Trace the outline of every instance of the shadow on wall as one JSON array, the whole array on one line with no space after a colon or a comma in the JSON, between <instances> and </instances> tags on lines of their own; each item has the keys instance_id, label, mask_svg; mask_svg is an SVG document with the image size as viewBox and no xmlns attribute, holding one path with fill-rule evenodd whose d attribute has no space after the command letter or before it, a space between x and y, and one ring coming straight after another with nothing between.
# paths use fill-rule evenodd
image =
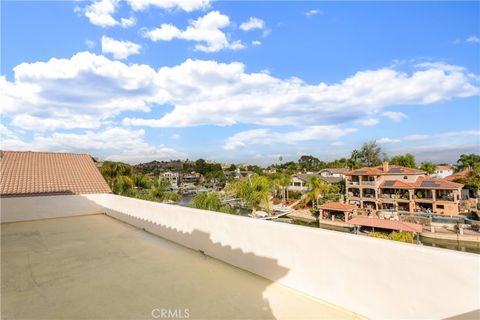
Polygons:
<instances>
[{"instance_id":1,"label":"shadow on wall","mask_svg":"<svg viewBox=\"0 0 480 320\"><path fill-rule=\"evenodd\" d=\"M256 255L250 252L244 252L240 249L233 248L229 245L224 246L220 243L213 242L209 234L200 230L194 230L190 233L184 232L109 209L108 215L119 220L143 229L152 234L197 251L208 256L229 264L228 268L214 269L221 274L205 275L203 270L197 270L184 266L189 273L184 276L194 278L204 276L213 280L200 290L194 298L197 308L207 307L203 308L201 314L197 314L193 308L191 318L224 319L275 319L269 301L263 296L267 287L287 274L290 270L280 265L276 259ZM270 280L251 273L249 271L259 274L268 270ZM222 304L213 309L211 299L218 299ZM223 305L227 298L229 305ZM205 279L199 279L194 282L203 281ZM235 269L232 265L242 269Z\"/></svg>"}]
</instances>

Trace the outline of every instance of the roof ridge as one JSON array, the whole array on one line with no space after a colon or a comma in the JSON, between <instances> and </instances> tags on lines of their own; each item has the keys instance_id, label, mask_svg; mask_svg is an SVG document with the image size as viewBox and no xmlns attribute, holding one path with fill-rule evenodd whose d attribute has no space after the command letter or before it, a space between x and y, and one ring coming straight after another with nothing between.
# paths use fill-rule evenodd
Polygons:
<instances>
[{"instance_id":1,"label":"roof ridge","mask_svg":"<svg viewBox=\"0 0 480 320\"><path fill-rule=\"evenodd\" d=\"M74 152L58 151L60 152L54 151L33 151L27 150L29 151L17 150L0 150L0 152L7 153L27 153L46 154L63 154L82 155L87 155L91 157L93 157L93 156L87 153L83 152L80 153Z\"/></svg>"}]
</instances>

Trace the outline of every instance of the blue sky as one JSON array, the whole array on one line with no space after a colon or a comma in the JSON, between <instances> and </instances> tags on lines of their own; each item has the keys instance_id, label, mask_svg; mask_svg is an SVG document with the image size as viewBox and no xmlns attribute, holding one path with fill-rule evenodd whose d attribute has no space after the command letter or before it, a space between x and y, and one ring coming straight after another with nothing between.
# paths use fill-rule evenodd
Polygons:
<instances>
[{"instance_id":1,"label":"blue sky","mask_svg":"<svg viewBox=\"0 0 480 320\"><path fill-rule=\"evenodd\" d=\"M366 141L376 139L390 156L411 151L420 160L454 162L461 153L480 152L480 88L480 6L478 2L213 2L206 0L161 0L125 1L104 0L93 2L1 2L1 65L0 92L2 104L2 149L88 152L95 156L134 163L156 159L201 158L227 162L247 162L265 165L276 161L281 154L285 160L294 160L303 154L311 154L325 161L345 156Z\"/></svg>"}]
</instances>

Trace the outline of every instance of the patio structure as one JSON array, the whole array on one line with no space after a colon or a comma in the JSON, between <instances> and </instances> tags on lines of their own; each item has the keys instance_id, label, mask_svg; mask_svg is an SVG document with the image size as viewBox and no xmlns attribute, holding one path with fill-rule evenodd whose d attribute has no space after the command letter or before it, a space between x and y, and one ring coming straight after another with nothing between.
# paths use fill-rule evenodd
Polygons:
<instances>
[{"instance_id":1,"label":"patio structure","mask_svg":"<svg viewBox=\"0 0 480 320\"><path fill-rule=\"evenodd\" d=\"M395 231L404 231L419 234L423 229L422 225L414 223L392 220L382 219L363 217L355 217L348 221L349 225L350 224L361 227L371 227L374 231L375 228L384 230Z\"/></svg>"},{"instance_id":2,"label":"patio structure","mask_svg":"<svg viewBox=\"0 0 480 320\"><path fill-rule=\"evenodd\" d=\"M328 216L336 215L341 214L339 215L343 216L345 222L349 222L349 220L352 216L356 214L357 206L354 205L337 202L330 202L319 206L320 211L320 217L324 218L328 218Z\"/></svg>"},{"instance_id":3,"label":"patio structure","mask_svg":"<svg viewBox=\"0 0 480 320\"><path fill-rule=\"evenodd\" d=\"M10 195L1 195L2 257L2 318L64 318L75 319L108 318L159 318L165 309L170 314L185 315L187 309L190 317L203 319L254 318L341 319L362 317L384 319L448 318L471 314L480 308L480 255L407 244L320 229L280 223L153 202L110 194L109 190L99 193L77 192L66 179L51 180L63 194L50 195L37 188L35 194L19 193L14 181L27 181L50 188L49 184L37 181L32 177L49 177L54 172L63 172L53 165L44 167L44 175L27 174L26 178L20 177L20 172L32 172L27 168L12 168L19 174L6 181L1 177L2 190L14 190ZM332 277L331 270L335 270L342 277ZM2 170L5 166L5 156L0 163Z\"/></svg>"}]
</instances>

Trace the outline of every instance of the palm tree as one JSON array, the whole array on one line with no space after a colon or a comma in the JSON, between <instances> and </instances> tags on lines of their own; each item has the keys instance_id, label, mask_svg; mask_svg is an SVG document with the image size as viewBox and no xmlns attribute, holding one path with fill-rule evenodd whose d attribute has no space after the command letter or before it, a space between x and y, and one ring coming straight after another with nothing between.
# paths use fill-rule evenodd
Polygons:
<instances>
[{"instance_id":1,"label":"palm tree","mask_svg":"<svg viewBox=\"0 0 480 320\"><path fill-rule=\"evenodd\" d=\"M115 183L115 181L118 177L123 176L130 176L132 171L132 167L128 165L123 163L110 161L105 161L100 168L101 173L109 184L111 188L113 188Z\"/></svg>"},{"instance_id":2,"label":"palm tree","mask_svg":"<svg viewBox=\"0 0 480 320\"><path fill-rule=\"evenodd\" d=\"M166 179L162 177L157 177L159 178L155 179L151 188L150 191L151 196L157 198L161 198L168 189L170 186L170 182Z\"/></svg>"},{"instance_id":3,"label":"palm tree","mask_svg":"<svg viewBox=\"0 0 480 320\"><path fill-rule=\"evenodd\" d=\"M226 191L228 194L232 195L241 199L251 208L252 212L252 217L256 218L256 211L260 209L267 211L269 211L269 203L271 184L268 178L254 174L245 178L232 183L227 186Z\"/></svg>"},{"instance_id":4,"label":"palm tree","mask_svg":"<svg viewBox=\"0 0 480 320\"><path fill-rule=\"evenodd\" d=\"M330 189L330 185L325 182L318 177L317 176L313 176L307 181L306 185L310 187L311 189L307 194L307 202L310 201L312 202L312 208L316 208L318 205L318 199L329 193Z\"/></svg>"},{"instance_id":5,"label":"palm tree","mask_svg":"<svg viewBox=\"0 0 480 320\"><path fill-rule=\"evenodd\" d=\"M279 179L279 183L282 188L283 186L282 199L282 203L285 205L286 200L288 200L288 187L290 184L292 180L292 178L290 175L282 174L282 175Z\"/></svg>"}]
</instances>

